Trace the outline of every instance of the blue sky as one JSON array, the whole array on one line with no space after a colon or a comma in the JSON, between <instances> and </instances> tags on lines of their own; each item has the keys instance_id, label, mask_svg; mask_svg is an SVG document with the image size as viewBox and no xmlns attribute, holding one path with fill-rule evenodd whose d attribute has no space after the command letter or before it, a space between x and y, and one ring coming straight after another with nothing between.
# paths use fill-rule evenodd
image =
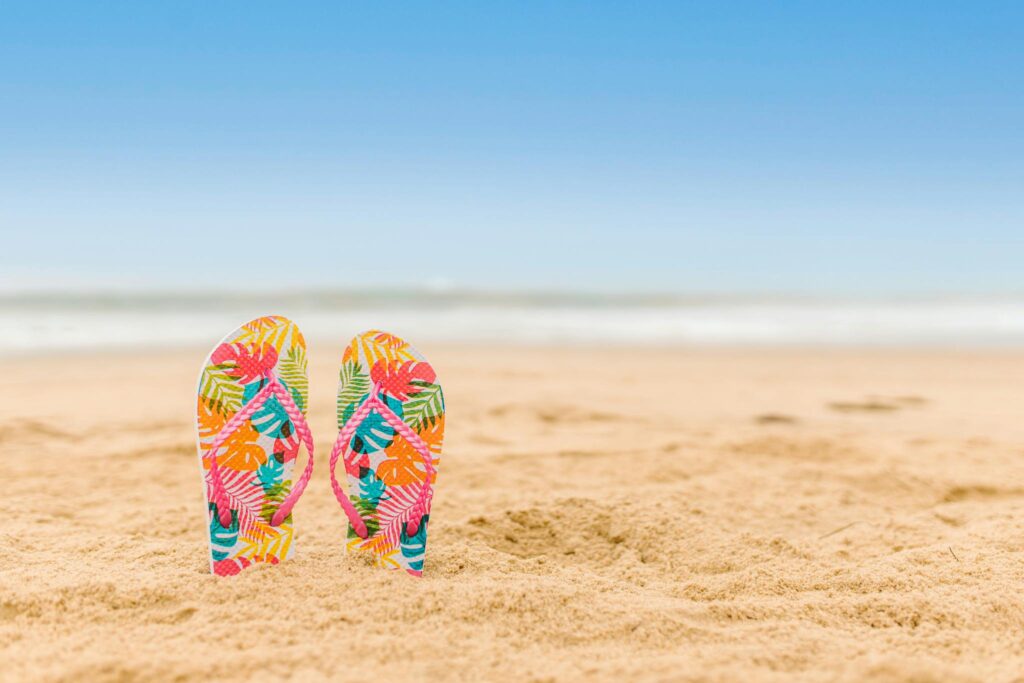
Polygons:
<instances>
[{"instance_id":1,"label":"blue sky","mask_svg":"<svg viewBox=\"0 0 1024 683\"><path fill-rule=\"evenodd\" d=\"M0 287L133 286L421 286L702 292L893 293L1024 291L1024 6L1019 3L393 3L21 3L0 3Z\"/></svg>"}]
</instances>

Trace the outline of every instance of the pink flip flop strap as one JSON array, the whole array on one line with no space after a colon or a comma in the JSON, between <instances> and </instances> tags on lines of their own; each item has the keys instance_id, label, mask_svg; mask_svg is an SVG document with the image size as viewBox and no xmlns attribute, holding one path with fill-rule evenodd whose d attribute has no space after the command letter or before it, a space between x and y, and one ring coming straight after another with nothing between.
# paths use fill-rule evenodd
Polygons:
<instances>
[{"instance_id":1,"label":"pink flip flop strap","mask_svg":"<svg viewBox=\"0 0 1024 683\"><path fill-rule=\"evenodd\" d=\"M216 503L220 522L225 528L231 526L231 508L244 508L256 518L259 514L246 507L243 503L228 492L220 475L220 469L215 455L231 435L236 431L273 396L280 402L301 441L305 446L309 455L304 471L271 519L271 526L279 526L287 517L307 486L312 474L314 462L314 442L307 422L285 386L281 384L270 370L265 375L267 384L238 412L221 429L203 456L212 459L208 473L212 493L211 500Z\"/></svg>"},{"instance_id":2,"label":"pink flip flop strap","mask_svg":"<svg viewBox=\"0 0 1024 683\"><path fill-rule=\"evenodd\" d=\"M362 539L367 537L365 524L337 481L335 472L338 459L344 452L346 462L350 459L348 447L358 428L373 410L377 411L391 427L407 441L422 458L426 471L426 476L416 499L409 508L411 515L406 527L407 534L411 536L417 533L421 520L429 511L433 495L432 481L436 473L433 463L433 456L428 446L417 433L392 411L380 397L382 387L381 383L375 383L369 396L344 424L332 449L329 466L332 488L339 502L345 510L357 533Z\"/></svg>"}]
</instances>

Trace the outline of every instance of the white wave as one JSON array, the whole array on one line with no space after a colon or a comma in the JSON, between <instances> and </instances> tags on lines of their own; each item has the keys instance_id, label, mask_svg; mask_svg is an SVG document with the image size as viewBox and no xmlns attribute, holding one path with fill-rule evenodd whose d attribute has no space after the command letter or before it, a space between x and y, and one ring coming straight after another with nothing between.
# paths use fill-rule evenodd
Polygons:
<instances>
[{"instance_id":1,"label":"white wave","mask_svg":"<svg viewBox=\"0 0 1024 683\"><path fill-rule=\"evenodd\" d=\"M0 354L102 348L150 348L209 344L238 324L258 315L283 314L295 319L311 340L343 340L368 327L386 329L414 339L442 342L492 342L518 344L766 345L773 346L1024 346L1024 303L995 302L859 304L777 303L614 306L568 305L548 306L526 305L406 305L352 308L312 307L259 309L249 302L196 310L168 305L149 307L139 304L125 307L18 306L0 307Z\"/></svg>"}]
</instances>

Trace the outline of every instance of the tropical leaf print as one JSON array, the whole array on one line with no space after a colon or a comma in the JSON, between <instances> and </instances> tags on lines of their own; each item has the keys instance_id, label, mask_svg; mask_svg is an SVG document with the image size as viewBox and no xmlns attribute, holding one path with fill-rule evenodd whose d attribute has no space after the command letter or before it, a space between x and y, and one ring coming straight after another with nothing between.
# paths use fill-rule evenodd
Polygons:
<instances>
[{"instance_id":1,"label":"tropical leaf print","mask_svg":"<svg viewBox=\"0 0 1024 683\"><path fill-rule=\"evenodd\" d=\"M197 426L199 434L205 444L209 444L213 439L224 427L227 421L227 418L207 403L201 395L197 401Z\"/></svg>"},{"instance_id":2,"label":"tropical leaf print","mask_svg":"<svg viewBox=\"0 0 1024 683\"><path fill-rule=\"evenodd\" d=\"M389 546L382 535L372 536L367 540L351 535L345 546L349 552L362 551L370 551L374 566L392 569L399 569L402 565L395 559L399 554L399 549L393 546Z\"/></svg>"},{"instance_id":3,"label":"tropical leaf print","mask_svg":"<svg viewBox=\"0 0 1024 683\"><path fill-rule=\"evenodd\" d=\"M377 469L378 476L389 486L404 486L421 483L426 479L426 468L423 456L400 434L395 436L394 442L386 451L386 459L381 462ZM436 469L439 464L444 432L444 418L443 413L431 426L420 431L419 435L426 445L431 454L431 463Z\"/></svg>"},{"instance_id":4,"label":"tropical leaf print","mask_svg":"<svg viewBox=\"0 0 1024 683\"><path fill-rule=\"evenodd\" d=\"M294 533L290 515L276 528L269 523L292 488L291 474L301 444L290 418L278 398L271 396L229 435L218 451L217 462L224 490L220 502L231 509L232 521L228 528L221 527L215 504L210 502L211 567L216 575L234 574L255 563L276 563L291 554ZM308 393L307 361L304 339L293 324L285 318L269 317L252 321L236 331L213 349L200 375L197 405L197 428L200 439L200 455L207 453L214 440L232 418L265 387L269 377L275 377L289 392L300 411L305 412ZM208 473L206 479L208 502L215 498ZM205 473L210 471L210 457L201 458Z\"/></svg>"},{"instance_id":5,"label":"tropical leaf print","mask_svg":"<svg viewBox=\"0 0 1024 683\"><path fill-rule=\"evenodd\" d=\"M284 464L275 458L269 458L267 462L257 470L257 481L253 482L254 486L260 487L263 497L261 516L268 524L290 491L292 482L284 479ZM291 514L285 519L286 523L290 520Z\"/></svg>"},{"instance_id":6,"label":"tropical leaf print","mask_svg":"<svg viewBox=\"0 0 1024 683\"><path fill-rule=\"evenodd\" d=\"M383 482L389 486L405 486L410 484L423 482L426 478L426 468L421 454L401 435L396 435L393 444L386 451L387 458L377 467L377 473Z\"/></svg>"},{"instance_id":7,"label":"tropical leaf print","mask_svg":"<svg viewBox=\"0 0 1024 683\"><path fill-rule=\"evenodd\" d=\"M241 535L251 539L260 540L278 533L256 511L264 508L265 494L257 476L251 471L224 469L221 473L221 479L226 496L231 504L232 514L236 516L238 530ZM208 493L208 499L212 498L212 489Z\"/></svg>"},{"instance_id":8,"label":"tropical leaf print","mask_svg":"<svg viewBox=\"0 0 1024 683\"><path fill-rule=\"evenodd\" d=\"M368 395L371 387L369 377L358 361L347 361L342 364L340 373L339 388L337 403L339 425L345 423L351 415Z\"/></svg>"},{"instance_id":9,"label":"tropical leaf print","mask_svg":"<svg viewBox=\"0 0 1024 683\"><path fill-rule=\"evenodd\" d=\"M293 433L290 436L276 439L273 444L271 450L274 459L281 463L289 463L293 461L297 458L300 448L301 441L297 435Z\"/></svg>"},{"instance_id":10,"label":"tropical leaf print","mask_svg":"<svg viewBox=\"0 0 1024 683\"><path fill-rule=\"evenodd\" d=\"M349 498L363 520L367 530L368 536L372 537L378 533L379 525L375 516L376 510L376 506L357 495L350 495ZM348 537L356 539L363 540L350 525L348 532Z\"/></svg>"},{"instance_id":11,"label":"tropical leaf print","mask_svg":"<svg viewBox=\"0 0 1024 683\"><path fill-rule=\"evenodd\" d=\"M259 541L271 536L276 536L279 532L264 521L249 508L236 501L233 496L228 495L233 522L231 527L237 531L237 536ZM214 524L219 525L219 521L211 523L211 530ZM217 505L211 504L215 509Z\"/></svg>"},{"instance_id":12,"label":"tropical leaf print","mask_svg":"<svg viewBox=\"0 0 1024 683\"><path fill-rule=\"evenodd\" d=\"M378 523L376 518L377 504L387 488L371 469L366 469L358 484L358 495L351 495L350 500L356 508L367 527L368 532L370 536L376 535L378 528ZM358 538L354 530L349 528L349 536Z\"/></svg>"},{"instance_id":13,"label":"tropical leaf print","mask_svg":"<svg viewBox=\"0 0 1024 683\"><path fill-rule=\"evenodd\" d=\"M259 486L259 480L253 471L224 469L220 471L220 478L225 490L232 499L244 506L254 509L258 508L262 503L264 498L264 492ZM208 493L212 498L212 490Z\"/></svg>"},{"instance_id":14,"label":"tropical leaf print","mask_svg":"<svg viewBox=\"0 0 1024 683\"><path fill-rule=\"evenodd\" d=\"M359 489L360 496L366 501L376 506L386 490L386 485L378 478L373 470L367 468L365 474L360 478Z\"/></svg>"},{"instance_id":15,"label":"tropical leaf print","mask_svg":"<svg viewBox=\"0 0 1024 683\"><path fill-rule=\"evenodd\" d=\"M276 396L271 396L252 415L250 422L255 430L274 439L289 437L295 430L285 409ZM243 397L245 403L249 403L265 385L265 381L246 385Z\"/></svg>"},{"instance_id":16,"label":"tropical leaf print","mask_svg":"<svg viewBox=\"0 0 1024 683\"><path fill-rule=\"evenodd\" d=\"M357 348L353 351L360 353L362 358L366 363L368 367L372 367L378 360L385 360L394 362L416 360L408 343L390 334L377 331L370 331L357 338ZM347 356L342 360L350 360Z\"/></svg>"},{"instance_id":17,"label":"tropical leaf print","mask_svg":"<svg viewBox=\"0 0 1024 683\"><path fill-rule=\"evenodd\" d=\"M221 415L227 416L240 410L243 396L243 389L234 377L230 376L227 372L234 366L222 365L210 365L205 368L201 378L200 387L200 395L207 407Z\"/></svg>"},{"instance_id":18,"label":"tropical leaf print","mask_svg":"<svg viewBox=\"0 0 1024 683\"><path fill-rule=\"evenodd\" d=\"M261 465L257 471L257 480L252 484L261 486L266 498L273 499L277 492L277 488L281 486L284 473L284 468L283 463L278 461L274 458L270 458L265 464Z\"/></svg>"},{"instance_id":19,"label":"tropical leaf print","mask_svg":"<svg viewBox=\"0 0 1024 683\"><path fill-rule=\"evenodd\" d=\"M237 337L235 341L251 344L270 344L276 351L280 352L290 340L295 345L305 347L305 340L291 321L277 316L268 316L253 321L243 326L241 334Z\"/></svg>"},{"instance_id":20,"label":"tropical leaf print","mask_svg":"<svg viewBox=\"0 0 1024 683\"><path fill-rule=\"evenodd\" d=\"M409 399L404 405L404 420L415 431L420 431L425 427L431 427L443 414L445 409L443 394L440 385L430 382L415 380L411 383L419 387L420 391L411 395Z\"/></svg>"},{"instance_id":21,"label":"tropical leaf print","mask_svg":"<svg viewBox=\"0 0 1024 683\"><path fill-rule=\"evenodd\" d=\"M308 381L306 351L304 347L292 347L278 364L277 373L279 379L289 390L294 401L300 410L305 410L305 398L308 394Z\"/></svg>"},{"instance_id":22,"label":"tropical leaf print","mask_svg":"<svg viewBox=\"0 0 1024 683\"><path fill-rule=\"evenodd\" d=\"M422 391L423 384L433 383L436 377L432 367L427 363L413 360L407 361L393 361L385 359L378 360L372 365L370 375L373 382L381 385L384 391L390 395L404 402L412 395Z\"/></svg>"},{"instance_id":23,"label":"tropical leaf print","mask_svg":"<svg viewBox=\"0 0 1024 683\"><path fill-rule=\"evenodd\" d=\"M375 409L369 412L355 431L345 459L345 469L350 485L350 499L367 526L368 536L360 539L349 527L349 549L369 552L379 567L402 568L415 575L421 574L427 537L426 526L432 495L429 485L424 457ZM430 364L408 343L392 335L372 330L357 336L344 352L337 404L339 427L343 427L369 396L373 385L380 385L379 399L403 422L425 442L436 469L443 439L445 406L443 393ZM407 523L423 514L416 534L408 536Z\"/></svg>"},{"instance_id":24,"label":"tropical leaf print","mask_svg":"<svg viewBox=\"0 0 1024 683\"><path fill-rule=\"evenodd\" d=\"M236 575L244 569L252 565L254 563L242 557L237 557L230 558L215 562L213 566L213 570L216 575L223 576L231 576Z\"/></svg>"},{"instance_id":25,"label":"tropical leaf print","mask_svg":"<svg viewBox=\"0 0 1024 683\"><path fill-rule=\"evenodd\" d=\"M226 528L221 525L216 504L210 503L208 506L211 516L209 524L209 529L212 554L214 561L221 561L228 557L238 540L239 532L238 518L236 513L232 510L232 521L230 526Z\"/></svg>"},{"instance_id":26,"label":"tropical leaf print","mask_svg":"<svg viewBox=\"0 0 1024 683\"><path fill-rule=\"evenodd\" d=\"M385 538L388 545L395 548L398 544L400 535L405 525L412 517L412 508L418 499L421 486L400 486L388 487L377 507L377 516L381 535Z\"/></svg>"},{"instance_id":27,"label":"tropical leaf print","mask_svg":"<svg viewBox=\"0 0 1024 683\"><path fill-rule=\"evenodd\" d=\"M285 523L280 528L280 532L272 535L266 535L261 538L248 538L243 535L240 539L240 549L237 556L257 562L274 562L271 558L286 557L294 537L294 530L291 524Z\"/></svg>"},{"instance_id":28,"label":"tropical leaf print","mask_svg":"<svg viewBox=\"0 0 1024 683\"><path fill-rule=\"evenodd\" d=\"M390 548L392 549L383 550L379 549L375 557L375 562L376 566L389 569L400 569L401 565L396 558L398 554L398 548Z\"/></svg>"},{"instance_id":29,"label":"tropical leaf print","mask_svg":"<svg viewBox=\"0 0 1024 683\"><path fill-rule=\"evenodd\" d=\"M349 448L358 453L366 453L384 450L393 443L395 436L395 430L385 419L382 415L375 411L371 411L356 430ZM401 401L387 396L383 396L384 403L401 419L403 410Z\"/></svg>"},{"instance_id":30,"label":"tropical leaf print","mask_svg":"<svg viewBox=\"0 0 1024 683\"><path fill-rule=\"evenodd\" d=\"M275 536L281 532L271 526L268 521L264 520L260 514L252 508L241 504L229 496L229 500L232 504L233 511L237 509L240 530L238 531L242 537L252 540L261 541L266 538Z\"/></svg>"},{"instance_id":31,"label":"tropical leaf print","mask_svg":"<svg viewBox=\"0 0 1024 683\"><path fill-rule=\"evenodd\" d=\"M279 356L278 351L272 346L268 344L257 344L225 343L217 347L211 355L211 363L222 368L224 373L235 380L238 384L245 385L262 379L267 372L271 371L276 367Z\"/></svg>"},{"instance_id":32,"label":"tropical leaf print","mask_svg":"<svg viewBox=\"0 0 1024 683\"><path fill-rule=\"evenodd\" d=\"M259 435L248 422L242 424L239 428L229 435L218 452L217 461L220 466L234 470L256 470L267 458L267 454L264 448L258 443ZM213 431L206 431L200 425L200 436L203 440L204 450L208 450L220 429ZM210 465L208 456L204 461L204 468L208 469ZM213 424L211 420L208 424Z\"/></svg>"},{"instance_id":33,"label":"tropical leaf print","mask_svg":"<svg viewBox=\"0 0 1024 683\"><path fill-rule=\"evenodd\" d=\"M429 514L423 516L416 534L409 536L405 528L402 528L400 538L400 547L401 553L404 558L409 569L415 572L421 572L423 567L429 518Z\"/></svg>"},{"instance_id":34,"label":"tropical leaf print","mask_svg":"<svg viewBox=\"0 0 1024 683\"><path fill-rule=\"evenodd\" d=\"M372 469L366 468L358 480L358 493L348 497L366 525L370 536L376 535L378 526L377 521L377 506L387 487L377 476ZM349 538L359 538L350 526L348 532Z\"/></svg>"},{"instance_id":35,"label":"tropical leaf print","mask_svg":"<svg viewBox=\"0 0 1024 683\"><path fill-rule=\"evenodd\" d=\"M369 550L374 553L377 557L375 558L378 566L382 566L380 562L381 557L390 556L398 552L398 544L390 542L383 533L378 533L370 537L361 545L362 549Z\"/></svg>"}]
</instances>

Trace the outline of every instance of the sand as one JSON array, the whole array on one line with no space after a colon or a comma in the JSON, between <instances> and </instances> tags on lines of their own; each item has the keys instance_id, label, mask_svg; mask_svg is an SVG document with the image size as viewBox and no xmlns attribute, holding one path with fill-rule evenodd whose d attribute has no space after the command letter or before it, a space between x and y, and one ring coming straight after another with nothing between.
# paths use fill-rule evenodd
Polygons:
<instances>
[{"instance_id":1,"label":"sand","mask_svg":"<svg viewBox=\"0 0 1024 683\"><path fill-rule=\"evenodd\" d=\"M337 345L312 345L312 422L318 446L318 471L296 511L297 555L294 561L225 579L208 575L202 501L191 423L195 374L205 350L12 359L0 362L0 457L6 482L0 539L0 678L7 680L294 680L1023 681L1024 666L1024 354L1001 352L542 349L422 347L442 375L448 401L448 431L423 580L371 568L342 549L343 517L330 491L324 464L335 433L332 415Z\"/></svg>"}]
</instances>

